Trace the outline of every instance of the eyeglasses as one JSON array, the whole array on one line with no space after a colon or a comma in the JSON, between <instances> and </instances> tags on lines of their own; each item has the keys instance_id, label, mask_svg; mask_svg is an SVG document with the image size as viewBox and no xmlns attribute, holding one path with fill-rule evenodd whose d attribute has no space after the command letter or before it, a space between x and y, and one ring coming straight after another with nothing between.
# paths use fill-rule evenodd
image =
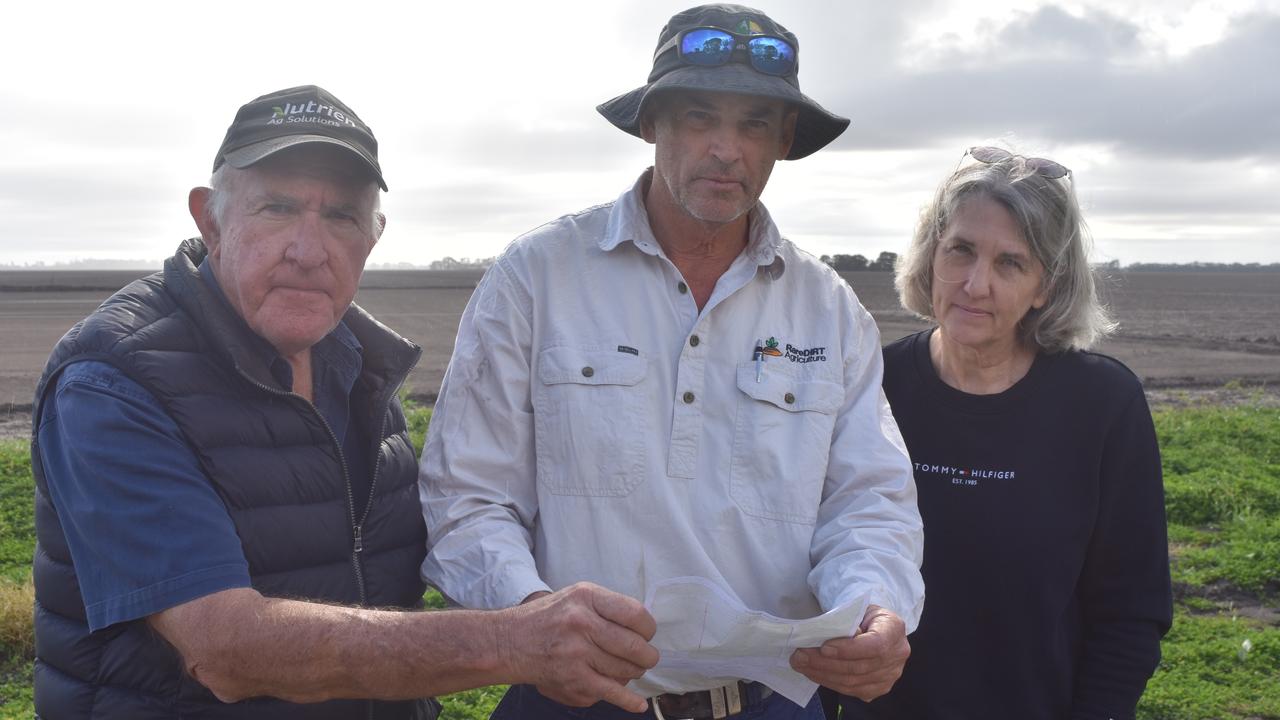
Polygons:
<instances>
[{"instance_id":1,"label":"eyeglasses","mask_svg":"<svg viewBox=\"0 0 1280 720\"><path fill-rule=\"evenodd\" d=\"M655 58L675 46L680 59L687 64L708 67L725 65L736 55L745 56L747 64L758 72L769 75L784 76L794 74L797 67L797 50L791 43L781 37L765 35L742 35L713 27L698 27L681 32L658 49Z\"/></svg>"},{"instance_id":2,"label":"eyeglasses","mask_svg":"<svg viewBox=\"0 0 1280 720\"><path fill-rule=\"evenodd\" d=\"M976 160L985 164L995 164L1007 161L1011 159L1020 159L1027 169L1046 179L1057 179L1071 176L1071 170L1055 161L1043 158L1018 155L999 147L980 146L968 148L967 154Z\"/></svg>"}]
</instances>

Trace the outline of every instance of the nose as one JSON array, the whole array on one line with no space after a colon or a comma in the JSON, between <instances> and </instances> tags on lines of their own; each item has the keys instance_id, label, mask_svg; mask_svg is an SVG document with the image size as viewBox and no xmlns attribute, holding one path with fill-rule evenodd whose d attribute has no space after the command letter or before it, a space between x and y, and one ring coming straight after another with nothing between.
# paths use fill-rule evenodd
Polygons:
<instances>
[{"instance_id":1,"label":"nose","mask_svg":"<svg viewBox=\"0 0 1280 720\"><path fill-rule=\"evenodd\" d=\"M988 263L980 261L973 263L965 283L965 291L971 297L984 297L989 294L991 282L991 269Z\"/></svg>"},{"instance_id":2,"label":"nose","mask_svg":"<svg viewBox=\"0 0 1280 720\"><path fill-rule=\"evenodd\" d=\"M724 165L731 165L742 157L740 140L737 129L728 123L724 123L712 133L710 148L710 154Z\"/></svg>"},{"instance_id":3,"label":"nose","mask_svg":"<svg viewBox=\"0 0 1280 720\"><path fill-rule=\"evenodd\" d=\"M327 261L328 255L326 247L324 223L317 212L305 211L298 215L291 229L291 236L285 251L285 259L305 269L310 269L322 266Z\"/></svg>"}]
</instances>

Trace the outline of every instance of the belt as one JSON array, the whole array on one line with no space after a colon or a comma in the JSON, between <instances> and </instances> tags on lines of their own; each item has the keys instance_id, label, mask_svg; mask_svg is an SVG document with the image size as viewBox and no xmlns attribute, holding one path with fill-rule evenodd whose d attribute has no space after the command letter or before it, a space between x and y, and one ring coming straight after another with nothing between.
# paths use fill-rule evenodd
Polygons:
<instances>
[{"instance_id":1,"label":"belt","mask_svg":"<svg viewBox=\"0 0 1280 720\"><path fill-rule=\"evenodd\" d=\"M656 720L718 720L736 715L760 703L772 694L772 690L764 684L756 682L739 681L732 684L710 689L679 694L662 694L650 699Z\"/></svg>"}]
</instances>

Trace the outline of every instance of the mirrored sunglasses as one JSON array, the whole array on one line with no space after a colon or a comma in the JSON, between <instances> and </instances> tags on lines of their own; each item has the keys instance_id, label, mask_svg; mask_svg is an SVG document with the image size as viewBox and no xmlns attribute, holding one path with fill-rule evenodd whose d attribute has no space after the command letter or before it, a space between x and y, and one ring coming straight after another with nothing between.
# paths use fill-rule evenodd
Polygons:
<instances>
[{"instance_id":1,"label":"mirrored sunglasses","mask_svg":"<svg viewBox=\"0 0 1280 720\"><path fill-rule=\"evenodd\" d=\"M1020 156L998 147L982 146L968 148L967 154L980 162L987 164L995 164L1016 158L1021 160L1027 169L1046 179L1057 179L1071 176L1071 170L1055 161L1044 158Z\"/></svg>"},{"instance_id":2,"label":"mirrored sunglasses","mask_svg":"<svg viewBox=\"0 0 1280 720\"><path fill-rule=\"evenodd\" d=\"M765 35L741 35L713 27L699 27L683 31L659 49L657 55L675 46L682 61L690 65L712 67L726 64L736 57L743 58L756 71L766 75L783 76L794 74L797 67L797 50L791 43L780 37Z\"/></svg>"}]
</instances>

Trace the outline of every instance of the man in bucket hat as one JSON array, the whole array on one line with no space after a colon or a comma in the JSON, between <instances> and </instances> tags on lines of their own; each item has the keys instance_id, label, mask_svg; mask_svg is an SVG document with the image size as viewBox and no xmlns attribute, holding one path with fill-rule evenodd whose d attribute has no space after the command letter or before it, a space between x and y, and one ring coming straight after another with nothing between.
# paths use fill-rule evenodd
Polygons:
<instances>
[{"instance_id":1,"label":"man in bucket hat","mask_svg":"<svg viewBox=\"0 0 1280 720\"><path fill-rule=\"evenodd\" d=\"M638 601L584 582L527 607L493 613L395 611L421 608L424 586L417 573L425 551L425 528L416 502L416 462L396 392L421 351L351 304L364 263L386 222L377 205L383 181L374 135L352 110L320 87L304 86L271 93L242 106L215 158L211 186L192 189L188 206L202 237L186 241L160 272L118 292L58 342L36 393L32 455L37 494L35 710L42 717L138 720L178 717L418 720L436 715L432 694L497 683L545 682L568 698L644 706L623 684L656 661L652 619Z\"/></svg>"},{"instance_id":2,"label":"man in bucket hat","mask_svg":"<svg viewBox=\"0 0 1280 720\"><path fill-rule=\"evenodd\" d=\"M883 694L900 674L922 604L921 531L910 464L881 388L881 354L877 327L838 275L782 238L759 199L776 160L803 158L830 143L849 124L799 91L797 37L759 11L732 5L705 5L675 15L661 32L648 83L597 108L614 125L655 145L655 163L617 201L558 219L516 240L488 272L468 304L431 426L419 478L429 535L425 578L465 606L495 608L535 601L548 591L585 579L641 599L663 580L693 576L708 581L748 608L787 618L808 618L862 597L871 601L858 633L793 653L789 666L811 680L863 698ZM822 717L816 696L798 705L751 676L752 669L708 683L687 669L661 663L631 687L652 698L645 716L603 705L572 711L554 688L513 686L494 718L623 718Z\"/></svg>"}]
</instances>

